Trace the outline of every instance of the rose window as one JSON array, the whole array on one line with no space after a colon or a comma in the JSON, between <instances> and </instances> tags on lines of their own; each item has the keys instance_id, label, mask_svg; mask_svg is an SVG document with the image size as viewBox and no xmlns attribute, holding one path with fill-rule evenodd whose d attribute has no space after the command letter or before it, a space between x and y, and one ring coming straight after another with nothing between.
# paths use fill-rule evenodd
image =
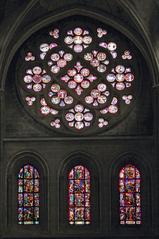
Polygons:
<instances>
[{"instance_id":1,"label":"rose window","mask_svg":"<svg viewBox=\"0 0 159 239\"><path fill-rule=\"evenodd\" d=\"M112 28L96 22L96 26L89 22L85 25L83 22L75 21L73 25L58 23L37 32L26 41L20 51L20 56L17 63L17 85L19 94L22 101L30 115L49 128L63 133L82 134L88 134L105 131L115 124L131 110L137 96L138 83L140 74L139 68L140 64L136 55L136 48L133 43L120 33Z\"/></svg>"}]
</instances>

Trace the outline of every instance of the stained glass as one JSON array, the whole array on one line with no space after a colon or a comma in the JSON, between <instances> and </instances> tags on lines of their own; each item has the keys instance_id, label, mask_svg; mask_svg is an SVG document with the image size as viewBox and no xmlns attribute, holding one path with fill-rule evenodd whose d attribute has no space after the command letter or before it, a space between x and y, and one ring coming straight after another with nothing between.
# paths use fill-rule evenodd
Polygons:
<instances>
[{"instance_id":1,"label":"stained glass","mask_svg":"<svg viewBox=\"0 0 159 239\"><path fill-rule=\"evenodd\" d=\"M70 24L65 24L65 21L60 21L37 32L26 41L20 55L17 65L21 66L16 70L17 74L17 82L18 92L29 113L35 118L46 126L59 132L63 133L67 133L71 130L73 134L87 134L108 129L124 116L131 109L130 105L134 104L136 97L138 83L136 79L140 79L142 74L139 69L140 57L136 57L136 49L130 41L116 30L99 22L94 25L87 19L87 26L81 19L76 21L73 17ZM75 109L77 105L83 106L83 110L79 112Z\"/></svg>"},{"instance_id":2,"label":"stained glass","mask_svg":"<svg viewBox=\"0 0 159 239\"><path fill-rule=\"evenodd\" d=\"M91 90L90 95L85 97L85 102L88 104L92 104L93 106L97 106L101 104L105 104L107 100L107 98L109 95L110 94L108 90L106 90L107 88L106 84L101 83L99 84L98 84L96 89Z\"/></svg>"},{"instance_id":3,"label":"stained glass","mask_svg":"<svg viewBox=\"0 0 159 239\"><path fill-rule=\"evenodd\" d=\"M27 164L22 167L19 172L18 177L18 224L39 224L39 213L40 201L39 196L40 188L39 181L40 179L38 171L31 165Z\"/></svg>"},{"instance_id":4,"label":"stained glass","mask_svg":"<svg viewBox=\"0 0 159 239\"><path fill-rule=\"evenodd\" d=\"M68 186L68 205L69 203L68 212L69 224L77 224L75 225L82 224L90 224L91 220L90 211L90 174L88 170L84 167L81 165L76 165L70 172L68 176L69 185Z\"/></svg>"},{"instance_id":5,"label":"stained glass","mask_svg":"<svg viewBox=\"0 0 159 239\"><path fill-rule=\"evenodd\" d=\"M91 124L92 119L93 121L93 115L90 111L89 109L85 108L83 107L85 106L78 104L80 105L76 105L73 109L69 110L70 111L66 113L65 118L67 122L68 120L68 124L70 127L74 127L79 130L84 128L85 127L89 127Z\"/></svg>"},{"instance_id":6,"label":"stained glass","mask_svg":"<svg viewBox=\"0 0 159 239\"><path fill-rule=\"evenodd\" d=\"M67 35L64 40L64 41L68 46L70 48L75 49L73 50L77 53L81 53L85 47L86 49L92 41L92 37L89 35L89 31L87 31L79 27L72 30L67 31Z\"/></svg>"},{"instance_id":7,"label":"stained glass","mask_svg":"<svg viewBox=\"0 0 159 239\"><path fill-rule=\"evenodd\" d=\"M106 59L107 57L106 53L102 52L94 51L91 52L93 53L88 53L84 55L84 59L87 61L89 61L92 66L98 69L96 70L100 72L101 72L101 73L106 71L107 67L105 66L109 64L109 60Z\"/></svg>"},{"instance_id":8,"label":"stained glass","mask_svg":"<svg viewBox=\"0 0 159 239\"><path fill-rule=\"evenodd\" d=\"M67 84L70 89L74 89L77 95L81 95L84 90L85 89L89 88L90 84L98 78L92 74L90 74L90 70L88 68L84 68L81 64L80 62L77 62L73 69L68 69L67 74L67 75L62 76L61 79L63 82L67 83Z\"/></svg>"},{"instance_id":9,"label":"stained glass","mask_svg":"<svg viewBox=\"0 0 159 239\"><path fill-rule=\"evenodd\" d=\"M120 202L120 224L141 224L141 206L140 187L140 181L141 179L139 170L134 166L129 164L122 168L119 175L119 182Z\"/></svg>"}]
</instances>

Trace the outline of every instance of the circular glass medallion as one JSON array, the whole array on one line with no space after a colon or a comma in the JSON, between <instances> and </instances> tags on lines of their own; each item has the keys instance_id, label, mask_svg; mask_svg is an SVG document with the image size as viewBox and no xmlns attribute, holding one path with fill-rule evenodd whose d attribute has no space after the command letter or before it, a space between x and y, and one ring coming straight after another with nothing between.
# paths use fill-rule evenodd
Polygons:
<instances>
[{"instance_id":1,"label":"circular glass medallion","mask_svg":"<svg viewBox=\"0 0 159 239\"><path fill-rule=\"evenodd\" d=\"M116 80L119 82L123 82L125 77L124 78L124 74L117 74L116 76Z\"/></svg>"},{"instance_id":2,"label":"circular glass medallion","mask_svg":"<svg viewBox=\"0 0 159 239\"><path fill-rule=\"evenodd\" d=\"M72 54L68 53L67 52L64 56L64 59L67 61L71 61L73 58Z\"/></svg>"},{"instance_id":3,"label":"circular glass medallion","mask_svg":"<svg viewBox=\"0 0 159 239\"><path fill-rule=\"evenodd\" d=\"M92 41L92 37L88 36L84 36L86 37L83 37L83 42L86 44L90 44Z\"/></svg>"},{"instance_id":4,"label":"circular glass medallion","mask_svg":"<svg viewBox=\"0 0 159 239\"><path fill-rule=\"evenodd\" d=\"M99 90L95 89L91 91L91 95L94 99L95 98L99 97L101 93L100 92Z\"/></svg>"},{"instance_id":5,"label":"circular glass medallion","mask_svg":"<svg viewBox=\"0 0 159 239\"><path fill-rule=\"evenodd\" d=\"M51 60L54 61L58 61L60 58L59 54L55 53L51 55Z\"/></svg>"},{"instance_id":6,"label":"circular glass medallion","mask_svg":"<svg viewBox=\"0 0 159 239\"><path fill-rule=\"evenodd\" d=\"M81 129L84 128L84 123L82 122L76 122L75 125L76 130L77 129Z\"/></svg>"},{"instance_id":7,"label":"circular glass medallion","mask_svg":"<svg viewBox=\"0 0 159 239\"><path fill-rule=\"evenodd\" d=\"M75 111L78 112L82 112L84 108L82 105L79 104L75 106Z\"/></svg>"},{"instance_id":8,"label":"circular glass medallion","mask_svg":"<svg viewBox=\"0 0 159 239\"><path fill-rule=\"evenodd\" d=\"M88 105L89 104L93 103L94 100L92 96L87 96L85 97L85 101Z\"/></svg>"},{"instance_id":9,"label":"circular glass medallion","mask_svg":"<svg viewBox=\"0 0 159 239\"><path fill-rule=\"evenodd\" d=\"M68 37L65 37L64 42L69 45L73 43L74 39L70 36L66 36Z\"/></svg>"},{"instance_id":10,"label":"circular glass medallion","mask_svg":"<svg viewBox=\"0 0 159 239\"><path fill-rule=\"evenodd\" d=\"M84 59L88 61L92 61L93 59L93 54L92 53L88 53L84 55Z\"/></svg>"},{"instance_id":11,"label":"circular glass medallion","mask_svg":"<svg viewBox=\"0 0 159 239\"><path fill-rule=\"evenodd\" d=\"M65 117L68 122L69 120L69 122L74 120L74 114L72 113L67 113Z\"/></svg>"},{"instance_id":12,"label":"circular glass medallion","mask_svg":"<svg viewBox=\"0 0 159 239\"><path fill-rule=\"evenodd\" d=\"M81 71L81 74L85 77L89 75L90 73L89 69L85 68L84 67Z\"/></svg>"},{"instance_id":13,"label":"circular glass medallion","mask_svg":"<svg viewBox=\"0 0 159 239\"><path fill-rule=\"evenodd\" d=\"M97 99L98 103L102 104L106 103L107 99L106 96L102 95L100 95Z\"/></svg>"},{"instance_id":14,"label":"circular glass medallion","mask_svg":"<svg viewBox=\"0 0 159 239\"><path fill-rule=\"evenodd\" d=\"M67 63L66 60L62 59L61 59L57 61L57 66L59 66L61 68L65 67Z\"/></svg>"},{"instance_id":15,"label":"circular glass medallion","mask_svg":"<svg viewBox=\"0 0 159 239\"><path fill-rule=\"evenodd\" d=\"M129 73L125 75L125 80L129 82L132 82L134 79L134 75L130 73Z\"/></svg>"},{"instance_id":16,"label":"circular glass medallion","mask_svg":"<svg viewBox=\"0 0 159 239\"><path fill-rule=\"evenodd\" d=\"M106 58L106 54L103 52L99 52L97 55L97 59L100 61L104 61Z\"/></svg>"},{"instance_id":17,"label":"circular glass medallion","mask_svg":"<svg viewBox=\"0 0 159 239\"><path fill-rule=\"evenodd\" d=\"M51 69L51 71L55 74L59 72L60 71L60 67L55 65L56 66L52 66Z\"/></svg>"},{"instance_id":18,"label":"circular glass medallion","mask_svg":"<svg viewBox=\"0 0 159 239\"><path fill-rule=\"evenodd\" d=\"M36 92L40 92L42 89L42 88L41 84L34 84L33 86L33 90Z\"/></svg>"},{"instance_id":19,"label":"circular glass medallion","mask_svg":"<svg viewBox=\"0 0 159 239\"><path fill-rule=\"evenodd\" d=\"M125 84L123 83L117 83L116 86L117 91L118 90L122 90L125 89Z\"/></svg>"},{"instance_id":20,"label":"circular glass medallion","mask_svg":"<svg viewBox=\"0 0 159 239\"><path fill-rule=\"evenodd\" d=\"M77 35L81 35L83 31L82 29L78 27L79 28L75 28L74 30L74 34Z\"/></svg>"},{"instance_id":21,"label":"circular glass medallion","mask_svg":"<svg viewBox=\"0 0 159 239\"><path fill-rule=\"evenodd\" d=\"M42 78L42 82L45 83L49 83L51 81L51 77L48 75L43 75Z\"/></svg>"},{"instance_id":22,"label":"circular glass medallion","mask_svg":"<svg viewBox=\"0 0 159 239\"><path fill-rule=\"evenodd\" d=\"M42 73L42 71L41 67L37 66L33 68L33 72L36 76L36 73L38 75Z\"/></svg>"},{"instance_id":23,"label":"circular glass medallion","mask_svg":"<svg viewBox=\"0 0 159 239\"><path fill-rule=\"evenodd\" d=\"M99 66L99 61L97 59L93 59L91 62L91 64L94 68L95 67Z\"/></svg>"},{"instance_id":24,"label":"circular glass medallion","mask_svg":"<svg viewBox=\"0 0 159 239\"><path fill-rule=\"evenodd\" d=\"M82 42L83 40L81 36L75 36L74 39L74 43L77 44L82 44Z\"/></svg>"},{"instance_id":25,"label":"circular glass medallion","mask_svg":"<svg viewBox=\"0 0 159 239\"><path fill-rule=\"evenodd\" d=\"M93 114L88 112L89 113L85 113L84 115L84 119L87 121L92 121L93 117Z\"/></svg>"},{"instance_id":26,"label":"circular glass medallion","mask_svg":"<svg viewBox=\"0 0 159 239\"><path fill-rule=\"evenodd\" d=\"M74 47L74 51L78 53L82 52L83 48L82 45L75 45Z\"/></svg>"},{"instance_id":27,"label":"circular glass medallion","mask_svg":"<svg viewBox=\"0 0 159 239\"><path fill-rule=\"evenodd\" d=\"M60 99L64 99L67 95L67 94L66 90L59 90L58 92L58 96Z\"/></svg>"},{"instance_id":28,"label":"circular glass medallion","mask_svg":"<svg viewBox=\"0 0 159 239\"><path fill-rule=\"evenodd\" d=\"M74 69L69 69L68 71L68 75L71 77L75 75L76 74L76 70Z\"/></svg>"},{"instance_id":29,"label":"circular glass medallion","mask_svg":"<svg viewBox=\"0 0 159 239\"><path fill-rule=\"evenodd\" d=\"M82 82L83 80L83 76L80 74L78 74L74 76L74 81L78 83Z\"/></svg>"},{"instance_id":30,"label":"circular glass medallion","mask_svg":"<svg viewBox=\"0 0 159 239\"><path fill-rule=\"evenodd\" d=\"M66 96L64 99L65 103L68 104L72 104L73 102L73 97L70 96Z\"/></svg>"},{"instance_id":31,"label":"circular glass medallion","mask_svg":"<svg viewBox=\"0 0 159 239\"><path fill-rule=\"evenodd\" d=\"M112 42L111 42L109 43L108 43L107 47L109 51L113 51L116 50L117 46L116 43Z\"/></svg>"},{"instance_id":32,"label":"circular glass medallion","mask_svg":"<svg viewBox=\"0 0 159 239\"><path fill-rule=\"evenodd\" d=\"M122 65L117 65L115 68L116 72L120 74L123 73L124 73L125 69L126 68Z\"/></svg>"},{"instance_id":33,"label":"circular glass medallion","mask_svg":"<svg viewBox=\"0 0 159 239\"><path fill-rule=\"evenodd\" d=\"M52 97L51 102L54 104L59 104L60 102L60 98L58 97Z\"/></svg>"},{"instance_id":34,"label":"circular glass medallion","mask_svg":"<svg viewBox=\"0 0 159 239\"><path fill-rule=\"evenodd\" d=\"M40 45L40 51L45 52L47 52L49 49L49 45L46 43L44 43Z\"/></svg>"},{"instance_id":35,"label":"circular glass medallion","mask_svg":"<svg viewBox=\"0 0 159 239\"><path fill-rule=\"evenodd\" d=\"M81 82L82 89L83 88L85 89L88 88L90 85L89 81L85 80Z\"/></svg>"},{"instance_id":36,"label":"circular glass medallion","mask_svg":"<svg viewBox=\"0 0 159 239\"><path fill-rule=\"evenodd\" d=\"M72 89L76 88L77 84L75 81L70 81L68 82L68 86L71 90Z\"/></svg>"},{"instance_id":37,"label":"circular glass medallion","mask_svg":"<svg viewBox=\"0 0 159 239\"><path fill-rule=\"evenodd\" d=\"M83 113L79 112L75 114L75 120L78 121L82 121L83 119Z\"/></svg>"},{"instance_id":38,"label":"circular glass medallion","mask_svg":"<svg viewBox=\"0 0 159 239\"><path fill-rule=\"evenodd\" d=\"M107 88L105 84L101 83L99 84L98 84L97 88L100 92L104 92L106 89Z\"/></svg>"},{"instance_id":39,"label":"circular glass medallion","mask_svg":"<svg viewBox=\"0 0 159 239\"><path fill-rule=\"evenodd\" d=\"M114 114L117 113L118 109L115 105L110 105L112 106L108 106L110 107L108 108L110 113Z\"/></svg>"},{"instance_id":40,"label":"circular glass medallion","mask_svg":"<svg viewBox=\"0 0 159 239\"><path fill-rule=\"evenodd\" d=\"M108 82L114 82L116 78L117 77L113 74L108 74L106 78Z\"/></svg>"},{"instance_id":41,"label":"circular glass medallion","mask_svg":"<svg viewBox=\"0 0 159 239\"><path fill-rule=\"evenodd\" d=\"M58 92L60 90L60 86L58 84L54 84L51 86L51 90L54 92Z\"/></svg>"},{"instance_id":42,"label":"circular glass medallion","mask_svg":"<svg viewBox=\"0 0 159 239\"><path fill-rule=\"evenodd\" d=\"M27 83L31 83L33 79L32 76L28 75L27 74L24 78L24 82Z\"/></svg>"},{"instance_id":43,"label":"circular glass medallion","mask_svg":"<svg viewBox=\"0 0 159 239\"><path fill-rule=\"evenodd\" d=\"M102 64L100 64L97 68L98 71L101 72L101 73L106 71L106 66Z\"/></svg>"}]
</instances>

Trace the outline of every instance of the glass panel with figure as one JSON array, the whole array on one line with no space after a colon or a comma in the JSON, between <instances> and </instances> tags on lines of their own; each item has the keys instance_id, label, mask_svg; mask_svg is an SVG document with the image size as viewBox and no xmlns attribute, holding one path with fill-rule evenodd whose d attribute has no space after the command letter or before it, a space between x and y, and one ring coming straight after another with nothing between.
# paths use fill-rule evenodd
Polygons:
<instances>
[{"instance_id":1,"label":"glass panel with figure","mask_svg":"<svg viewBox=\"0 0 159 239\"><path fill-rule=\"evenodd\" d=\"M23 166L20 170L18 174L18 201L18 224L39 224L39 209L40 205L39 194L40 191L39 186L40 177L38 172L36 168L31 165L28 164Z\"/></svg>"},{"instance_id":2,"label":"glass panel with figure","mask_svg":"<svg viewBox=\"0 0 159 239\"><path fill-rule=\"evenodd\" d=\"M68 212L69 224L83 225L84 224L90 224L91 220L90 211L90 174L89 172L86 168L81 165L77 165L69 172L68 179L69 183L68 184L68 205L69 203Z\"/></svg>"},{"instance_id":3,"label":"glass panel with figure","mask_svg":"<svg viewBox=\"0 0 159 239\"><path fill-rule=\"evenodd\" d=\"M129 164L122 168L119 174L119 183L120 203L120 224L141 224L141 206L140 187L140 180L141 182L140 174L139 170L134 166L130 164Z\"/></svg>"}]
</instances>

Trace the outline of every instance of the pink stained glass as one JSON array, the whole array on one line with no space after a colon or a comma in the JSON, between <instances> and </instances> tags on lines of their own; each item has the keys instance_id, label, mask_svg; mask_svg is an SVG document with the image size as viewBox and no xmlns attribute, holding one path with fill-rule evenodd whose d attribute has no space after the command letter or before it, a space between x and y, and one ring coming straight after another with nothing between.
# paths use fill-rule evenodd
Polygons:
<instances>
[{"instance_id":1,"label":"pink stained glass","mask_svg":"<svg viewBox=\"0 0 159 239\"><path fill-rule=\"evenodd\" d=\"M72 96L68 96L67 93L67 91L60 88L60 85L56 84L52 84L51 87L51 91L49 91L48 95L51 99L52 104L55 105L60 105L60 107L63 107L68 104L68 105L73 103L73 98Z\"/></svg>"},{"instance_id":2,"label":"pink stained glass","mask_svg":"<svg viewBox=\"0 0 159 239\"><path fill-rule=\"evenodd\" d=\"M89 31L83 29L79 27L78 27L73 30L71 30L67 31L67 35L64 39L65 44L70 48L72 48L76 53L80 53L91 44L92 40L92 38L89 34Z\"/></svg>"},{"instance_id":3,"label":"pink stained glass","mask_svg":"<svg viewBox=\"0 0 159 239\"><path fill-rule=\"evenodd\" d=\"M139 170L134 166L130 164L129 164L122 168L119 174L119 183L120 203L120 224L133 224L131 225L137 224L141 224L141 205L140 186L140 180L141 182L140 174Z\"/></svg>"},{"instance_id":4,"label":"pink stained glass","mask_svg":"<svg viewBox=\"0 0 159 239\"><path fill-rule=\"evenodd\" d=\"M97 77L92 74L91 74L89 69L82 66L80 62L77 62L72 69L68 69L67 72L67 74L62 76L61 79L63 81L66 83L67 83L68 88L73 89L76 94L80 96L83 92L84 90L89 88L90 84L94 81L97 80Z\"/></svg>"},{"instance_id":5,"label":"pink stained glass","mask_svg":"<svg viewBox=\"0 0 159 239\"><path fill-rule=\"evenodd\" d=\"M66 113L65 118L68 123L69 127L74 127L78 130L81 130L86 127L90 127L91 123L91 122L93 119L93 115L89 110L89 109L82 107L84 106L79 104L75 106L74 109L71 109Z\"/></svg>"},{"instance_id":6,"label":"pink stained glass","mask_svg":"<svg viewBox=\"0 0 159 239\"><path fill-rule=\"evenodd\" d=\"M38 171L32 165L28 164L23 166L20 170L18 174L18 182L17 180L18 186L18 224L24 224L22 225L29 224L39 224L39 215L40 199L39 200L40 193L39 195L40 190L39 185L40 187L40 177Z\"/></svg>"},{"instance_id":7,"label":"pink stained glass","mask_svg":"<svg viewBox=\"0 0 159 239\"><path fill-rule=\"evenodd\" d=\"M129 68L125 68L125 66L121 65L116 65L116 67L111 70L111 74L108 74L106 77L107 81L117 90L119 91L123 91L126 87L127 88L131 87L134 80L135 80L135 76L136 75L132 74L130 66Z\"/></svg>"},{"instance_id":8,"label":"pink stained glass","mask_svg":"<svg viewBox=\"0 0 159 239\"><path fill-rule=\"evenodd\" d=\"M39 122L53 130L63 133L69 133L85 135L87 132L91 134L108 129L123 117L123 112L131 110L129 106L135 103L136 95L136 87L138 84L137 78L139 73L138 68L140 64L136 59L136 55L128 41L112 29L100 26L100 24L95 26L88 19L87 24L79 20L79 25L75 23L65 26L59 22L50 28L41 30L36 36L27 40L20 54L19 63L23 65L22 72L17 73L18 84L21 88L19 92L22 101L27 107L27 111L30 112L33 118L37 118ZM77 104L84 107L83 112L76 112L75 108ZM110 103L117 97L118 103Z\"/></svg>"},{"instance_id":9,"label":"pink stained glass","mask_svg":"<svg viewBox=\"0 0 159 239\"><path fill-rule=\"evenodd\" d=\"M90 201L90 174L88 170L88 169L81 165L76 165L70 172L68 176L68 216L69 224L82 225L91 223Z\"/></svg>"},{"instance_id":10,"label":"pink stained glass","mask_svg":"<svg viewBox=\"0 0 159 239\"><path fill-rule=\"evenodd\" d=\"M105 52L92 51L91 53L87 53L84 55L84 59L87 61L89 61L92 66L98 69L96 70L101 73L105 72L107 68L106 66L109 65L109 59L108 61L107 56Z\"/></svg>"}]
</instances>

